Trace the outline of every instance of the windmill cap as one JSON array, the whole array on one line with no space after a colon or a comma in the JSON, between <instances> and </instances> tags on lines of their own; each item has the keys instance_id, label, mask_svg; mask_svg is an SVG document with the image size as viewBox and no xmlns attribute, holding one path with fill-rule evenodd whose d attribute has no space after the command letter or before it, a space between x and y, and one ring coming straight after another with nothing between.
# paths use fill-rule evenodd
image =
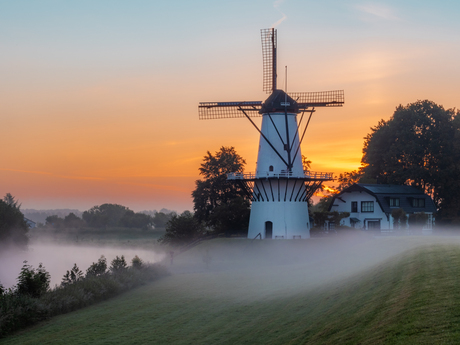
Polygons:
<instances>
[{"instance_id":1,"label":"windmill cap","mask_svg":"<svg viewBox=\"0 0 460 345\"><path fill-rule=\"evenodd\" d=\"M275 90L265 101L262 105L261 110L258 112L262 114L264 113L283 112L286 110L290 113L298 113L299 111L297 102L288 95L282 90Z\"/></svg>"}]
</instances>

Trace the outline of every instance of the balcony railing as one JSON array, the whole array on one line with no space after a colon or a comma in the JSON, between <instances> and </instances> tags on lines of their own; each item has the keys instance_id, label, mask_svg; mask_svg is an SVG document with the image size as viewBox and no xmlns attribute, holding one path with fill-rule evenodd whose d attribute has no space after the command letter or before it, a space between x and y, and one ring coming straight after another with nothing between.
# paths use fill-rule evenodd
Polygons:
<instances>
[{"instance_id":1,"label":"balcony railing","mask_svg":"<svg viewBox=\"0 0 460 345\"><path fill-rule=\"evenodd\" d=\"M304 174L294 174L290 172L275 173L267 171L268 172L263 172L256 175L255 173L251 172L247 173L243 173L237 172L227 174L227 180L253 180L257 178L297 178L317 180L333 180L333 173L318 172L310 171L304 171Z\"/></svg>"}]
</instances>

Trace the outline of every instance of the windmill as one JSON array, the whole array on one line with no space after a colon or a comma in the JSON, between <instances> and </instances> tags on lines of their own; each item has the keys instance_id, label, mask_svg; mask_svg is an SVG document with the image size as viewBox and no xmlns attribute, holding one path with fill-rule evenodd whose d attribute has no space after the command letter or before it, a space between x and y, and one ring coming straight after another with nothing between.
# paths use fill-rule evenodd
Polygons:
<instances>
[{"instance_id":1,"label":"windmill","mask_svg":"<svg viewBox=\"0 0 460 345\"><path fill-rule=\"evenodd\" d=\"M248 238L300 239L310 238L310 225L308 210L308 200L324 181L333 180L333 173L323 173L304 170L300 147L316 107L333 107L342 106L344 102L344 90L317 92L286 92L276 88L277 72L277 32L275 28L261 29L263 61L263 90L271 95L265 101L219 102L201 102L198 107L200 119L214 119L246 117L260 134L258 158L255 173L229 173L227 179L241 185L252 200ZM251 117L261 117L262 121L260 128L255 124Z\"/></svg>"}]
</instances>

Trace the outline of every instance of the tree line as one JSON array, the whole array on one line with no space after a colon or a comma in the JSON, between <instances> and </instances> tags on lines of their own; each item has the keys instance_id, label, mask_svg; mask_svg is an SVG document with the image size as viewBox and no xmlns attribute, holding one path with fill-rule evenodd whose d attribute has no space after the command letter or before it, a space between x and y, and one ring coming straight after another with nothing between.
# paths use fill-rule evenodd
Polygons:
<instances>
[{"instance_id":1,"label":"tree line","mask_svg":"<svg viewBox=\"0 0 460 345\"><path fill-rule=\"evenodd\" d=\"M153 227L164 228L175 213L155 212L153 216L142 212L135 212L122 205L106 203L101 205L95 206L88 210L84 211L81 218L72 213L62 218L56 215L46 216L46 226L59 229L66 228L79 228L83 227L98 228L116 227L135 228L146 230Z\"/></svg>"}]
</instances>

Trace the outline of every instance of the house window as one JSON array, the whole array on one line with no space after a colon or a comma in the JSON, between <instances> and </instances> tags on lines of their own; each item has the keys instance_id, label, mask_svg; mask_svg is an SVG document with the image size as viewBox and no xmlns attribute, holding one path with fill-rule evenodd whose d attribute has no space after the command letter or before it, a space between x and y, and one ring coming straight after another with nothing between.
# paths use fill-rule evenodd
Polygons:
<instances>
[{"instance_id":1,"label":"house window","mask_svg":"<svg viewBox=\"0 0 460 345\"><path fill-rule=\"evenodd\" d=\"M421 198L413 198L412 201L412 207L417 208L424 208L425 206L425 199Z\"/></svg>"},{"instance_id":2,"label":"house window","mask_svg":"<svg viewBox=\"0 0 460 345\"><path fill-rule=\"evenodd\" d=\"M374 201L364 201L362 202L361 203L361 212L374 212Z\"/></svg>"},{"instance_id":3,"label":"house window","mask_svg":"<svg viewBox=\"0 0 460 345\"><path fill-rule=\"evenodd\" d=\"M271 173L274 169L274 168L271 164L271 166L269 166L269 170Z\"/></svg>"},{"instance_id":4,"label":"house window","mask_svg":"<svg viewBox=\"0 0 460 345\"><path fill-rule=\"evenodd\" d=\"M398 198L390 198L389 201L390 207L399 207L400 205L400 199Z\"/></svg>"},{"instance_id":5,"label":"house window","mask_svg":"<svg viewBox=\"0 0 460 345\"><path fill-rule=\"evenodd\" d=\"M357 213L358 211L358 202L356 201L352 201L351 204L351 212L353 213Z\"/></svg>"}]
</instances>

